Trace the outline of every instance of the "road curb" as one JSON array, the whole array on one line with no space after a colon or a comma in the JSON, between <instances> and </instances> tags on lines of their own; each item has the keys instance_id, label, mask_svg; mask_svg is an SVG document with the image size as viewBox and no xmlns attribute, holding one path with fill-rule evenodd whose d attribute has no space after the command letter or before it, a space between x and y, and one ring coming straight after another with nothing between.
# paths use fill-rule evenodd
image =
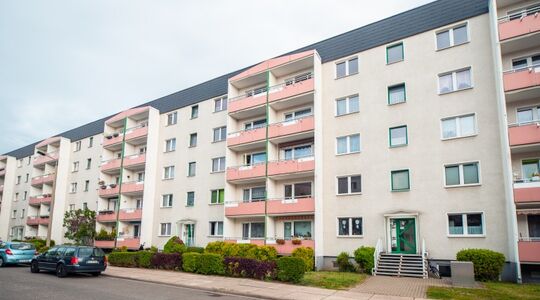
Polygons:
<instances>
[{"instance_id":1,"label":"road curb","mask_svg":"<svg viewBox=\"0 0 540 300\"><path fill-rule=\"evenodd\" d=\"M247 292L240 292L233 290L223 288L219 288L199 286L194 286L185 284L175 283L169 283L156 280L144 279L127 277L102 273L102 277L103 276L118 278L137 281L174 286L191 289L212 292L227 294L231 295L249 297L255 297L260 299L277 300L282 300L287 298L279 297L270 297L270 296Z\"/></svg>"}]
</instances>

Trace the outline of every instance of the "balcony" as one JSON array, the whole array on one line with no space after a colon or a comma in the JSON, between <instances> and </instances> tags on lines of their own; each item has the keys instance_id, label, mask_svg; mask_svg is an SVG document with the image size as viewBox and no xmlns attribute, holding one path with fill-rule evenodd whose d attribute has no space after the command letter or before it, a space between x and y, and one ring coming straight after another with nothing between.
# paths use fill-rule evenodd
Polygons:
<instances>
[{"instance_id":1,"label":"balcony","mask_svg":"<svg viewBox=\"0 0 540 300\"><path fill-rule=\"evenodd\" d=\"M134 221L140 221L142 218L142 209L121 209L118 217L120 221L127 221L125 222ZM116 214L114 210L104 210L99 212L97 216L96 220L103 223L116 222Z\"/></svg>"},{"instance_id":2,"label":"balcony","mask_svg":"<svg viewBox=\"0 0 540 300\"><path fill-rule=\"evenodd\" d=\"M507 101L511 102L525 99L529 99L537 97L540 95L540 66L537 65L508 71L504 72L503 77L504 85L504 89L507 94Z\"/></svg>"},{"instance_id":3,"label":"balcony","mask_svg":"<svg viewBox=\"0 0 540 300\"><path fill-rule=\"evenodd\" d=\"M50 204L52 199L52 195L48 194L44 195L43 195L31 197L30 196L28 204L31 206L40 206L41 204L45 204L49 205Z\"/></svg>"},{"instance_id":4,"label":"balcony","mask_svg":"<svg viewBox=\"0 0 540 300\"><path fill-rule=\"evenodd\" d=\"M137 154L124 157L124 162L123 164L124 168L130 168L134 167L143 166L146 162L146 154ZM101 171L108 174L115 173L119 172L121 163L121 159L120 158L114 159L102 162L101 167Z\"/></svg>"},{"instance_id":5,"label":"balcony","mask_svg":"<svg viewBox=\"0 0 540 300\"><path fill-rule=\"evenodd\" d=\"M130 182L126 182L122 184L122 194L131 195L140 195L143 193L144 189L144 182L142 181L134 181Z\"/></svg>"},{"instance_id":6,"label":"balcony","mask_svg":"<svg viewBox=\"0 0 540 300\"><path fill-rule=\"evenodd\" d=\"M520 124L515 124L510 126L508 130L509 132L509 142L511 147L521 147L533 145L540 143L540 120L538 123Z\"/></svg>"},{"instance_id":7,"label":"balcony","mask_svg":"<svg viewBox=\"0 0 540 300\"><path fill-rule=\"evenodd\" d=\"M540 32L540 9L534 8L515 14L503 17L499 19L499 38L501 42L511 39L523 36Z\"/></svg>"},{"instance_id":8,"label":"balcony","mask_svg":"<svg viewBox=\"0 0 540 300\"><path fill-rule=\"evenodd\" d=\"M47 175L37 176L32 178L31 183L32 186L41 186L44 184L52 183L54 180L55 174L45 174Z\"/></svg>"},{"instance_id":9,"label":"balcony","mask_svg":"<svg viewBox=\"0 0 540 300\"><path fill-rule=\"evenodd\" d=\"M39 225L39 220L40 218L36 216L29 216L27 219L27 220L26 224L30 226L35 226Z\"/></svg>"},{"instance_id":10,"label":"balcony","mask_svg":"<svg viewBox=\"0 0 540 300\"><path fill-rule=\"evenodd\" d=\"M227 140L227 146L232 149L240 151L247 150L251 148L246 146L246 144L250 144L254 147L258 147L257 146L256 142L263 142L266 137L266 129L264 126L258 128L240 131L229 134Z\"/></svg>"},{"instance_id":11,"label":"balcony","mask_svg":"<svg viewBox=\"0 0 540 300\"><path fill-rule=\"evenodd\" d=\"M143 124L132 128L127 129L125 138L126 142L135 142L140 143L141 140L146 140L148 132L148 128L147 124ZM123 132L116 132L111 134L105 135L105 139L103 141L103 148L117 148L121 145L123 138Z\"/></svg>"},{"instance_id":12,"label":"balcony","mask_svg":"<svg viewBox=\"0 0 540 300\"><path fill-rule=\"evenodd\" d=\"M314 172L315 167L315 163L314 156L310 156L302 158L289 160L282 160L269 162L268 169L268 175L274 177L278 177L284 179L307 175Z\"/></svg>"},{"instance_id":13,"label":"balcony","mask_svg":"<svg viewBox=\"0 0 540 300\"><path fill-rule=\"evenodd\" d=\"M45 164L48 163L56 162L58 160L59 156L59 152L57 151L53 152L46 153L46 155L36 155L38 156L34 157L33 166L40 166Z\"/></svg>"},{"instance_id":14,"label":"balcony","mask_svg":"<svg viewBox=\"0 0 540 300\"><path fill-rule=\"evenodd\" d=\"M315 209L314 199L310 197L304 197L306 198L288 199L269 199L267 205L267 214L272 216L283 215L300 215L313 214ZM228 217L256 216L260 216L264 215L265 207L264 199L263 201L245 202L231 202L225 203L225 215Z\"/></svg>"},{"instance_id":15,"label":"balcony","mask_svg":"<svg viewBox=\"0 0 540 300\"><path fill-rule=\"evenodd\" d=\"M114 210L102 210L100 211L99 211L96 217L96 221L99 222L103 223L116 222L116 215Z\"/></svg>"},{"instance_id":16,"label":"balcony","mask_svg":"<svg viewBox=\"0 0 540 300\"><path fill-rule=\"evenodd\" d=\"M294 140L309 138L313 136L314 126L314 116L306 116L306 117L290 120L272 124L269 127L269 138L275 143L279 143L288 142Z\"/></svg>"},{"instance_id":17,"label":"balcony","mask_svg":"<svg viewBox=\"0 0 540 300\"><path fill-rule=\"evenodd\" d=\"M128 237L119 237L117 240L117 247L122 247L126 246L127 248L131 250L135 250L139 249L140 245L140 238ZM94 246L97 247L101 248L110 249L114 248L114 241L96 241L98 240L94 241Z\"/></svg>"},{"instance_id":18,"label":"balcony","mask_svg":"<svg viewBox=\"0 0 540 300\"><path fill-rule=\"evenodd\" d=\"M540 203L540 181L533 181L529 182L518 182L514 183L514 200L516 204L521 204L536 203L534 202Z\"/></svg>"},{"instance_id":19,"label":"balcony","mask_svg":"<svg viewBox=\"0 0 540 300\"><path fill-rule=\"evenodd\" d=\"M40 216L39 219L39 225L49 225L50 221L49 216Z\"/></svg>"},{"instance_id":20,"label":"balcony","mask_svg":"<svg viewBox=\"0 0 540 300\"><path fill-rule=\"evenodd\" d=\"M527 239L523 239L518 242L518 247L520 262L523 263L540 263L540 239L536 238L529 238Z\"/></svg>"},{"instance_id":21,"label":"balcony","mask_svg":"<svg viewBox=\"0 0 540 300\"><path fill-rule=\"evenodd\" d=\"M245 166L229 167L227 169L226 176L228 181L233 181L231 182L237 181L237 182L254 180L265 176L265 163L260 163L258 164Z\"/></svg>"},{"instance_id":22,"label":"balcony","mask_svg":"<svg viewBox=\"0 0 540 300\"><path fill-rule=\"evenodd\" d=\"M102 185L100 188L98 193L100 197L105 198L110 198L118 196L119 192L119 186L116 184L112 184L110 185Z\"/></svg>"},{"instance_id":23,"label":"balcony","mask_svg":"<svg viewBox=\"0 0 540 300\"><path fill-rule=\"evenodd\" d=\"M314 249L315 244L314 240L309 240L300 240L300 244L298 245L293 244L292 240L284 240L284 244L279 244L274 240L267 240L267 245L276 248L278 254L291 254L296 248L301 247L309 247ZM264 245L264 239L257 239L243 240L240 238L225 238L223 241L233 243L244 243L244 244L248 243L257 245L261 246Z\"/></svg>"}]
</instances>

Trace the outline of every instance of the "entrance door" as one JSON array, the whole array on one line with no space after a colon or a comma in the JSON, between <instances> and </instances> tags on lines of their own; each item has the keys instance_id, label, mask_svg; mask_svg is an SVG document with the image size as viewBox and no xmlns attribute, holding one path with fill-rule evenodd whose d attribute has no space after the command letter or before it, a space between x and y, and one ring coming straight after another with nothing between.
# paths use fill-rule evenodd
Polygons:
<instances>
[{"instance_id":1,"label":"entrance door","mask_svg":"<svg viewBox=\"0 0 540 300\"><path fill-rule=\"evenodd\" d=\"M186 246L191 247L189 246L194 246L194 236L195 224L184 224L183 233L183 239L186 245Z\"/></svg>"},{"instance_id":2,"label":"entrance door","mask_svg":"<svg viewBox=\"0 0 540 300\"><path fill-rule=\"evenodd\" d=\"M392 253L416 254L415 218L400 218L398 219L390 219L391 242L391 247Z\"/></svg>"}]
</instances>

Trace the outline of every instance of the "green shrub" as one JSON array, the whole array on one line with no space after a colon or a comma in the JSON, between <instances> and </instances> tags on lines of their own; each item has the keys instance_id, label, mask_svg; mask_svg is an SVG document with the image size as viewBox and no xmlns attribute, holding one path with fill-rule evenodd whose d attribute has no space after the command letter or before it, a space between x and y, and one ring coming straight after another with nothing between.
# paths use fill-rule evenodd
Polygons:
<instances>
[{"instance_id":1,"label":"green shrub","mask_svg":"<svg viewBox=\"0 0 540 300\"><path fill-rule=\"evenodd\" d=\"M140 255L136 252L113 252L109 254L108 259L109 263L114 266L123 267L137 267L137 263L138 255Z\"/></svg>"},{"instance_id":2,"label":"green shrub","mask_svg":"<svg viewBox=\"0 0 540 300\"><path fill-rule=\"evenodd\" d=\"M299 258L295 257L282 257L277 260L277 278L282 281L291 282L295 283L300 281L303 277L305 272L305 264L303 260Z\"/></svg>"},{"instance_id":3,"label":"green shrub","mask_svg":"<svg viewBox=\"0 0 540 300\"><path fill-rule=\"evenodd\" d=\"M475 279L482 281L493 281L498 280L503 268L505 261L505 256L501 253L486 249L465 249L458 252L456 256L458 261L469 261L473 262L474 267Z\"/></svg>"},{"instance_id":4,"label":"green shrub","mask_svg":"<svg viewBox=\"0 0 540 300\"><path fill-rule=\"evenodd\" d=\"M218 241L214 242L208 243L205 249L205 253L211 253L218 254L224 257L248 257L249 251L257 247L257 245L251 244L239 244L227 242Z\"/></svg>"},{"instance_id":5,"label":"green shrub","mask_svg":"<svg viewBox=\"0 0 540 300\"><path fill-rule=\"evenodd\" d=\"M167 254L173 253L177 253L181 254L185 252L186 248L186 247L181 239L176 236L172 236L167 242L164 246L164 248L163 252Z\"/></svg>"},{"instance_id":6,"label":"green shrub","mask_svg":"<svg viewBox=\"0 0 540 300\"><path fill-rule=\"evenodd\" d=\"M222 256L223 252L223 245L226 243L222 241L217 241L215 242L211 242L206 245L205 250L204 252L208 253L221 254Z\"/></svg>"},{"instance_id":7,"label":"green shrub","mask_svg":"<svg viewBox=\"0 0 540 300\"><path fill-rule=\"evenodd\" d=\"M154 246L151 246L149 250L147 251L150 251L154 253L157 253L158 252L158 248Z\"/></svg>"},{"instance_id":8,"label":"green shrub","mask_svg":"<svg viewBox=\"0 0 540 300\"><path fill-rule=\"evenodd\" d=\"M206 253L195 257L198 259L197 268L196 272L200 274L211 275L215 274L219 275L224 274L224 269L223 258L220 254Z\"/></svg>"},{"instance_id":9,"label":"green shrub","mask_svg":"<svg viewBox=\"0 0 540 300\"><path fill-rule=\"evenodd\" d=\"M138 256L137 257L137 266L143 268L150 268L152 259L155 253L150 251L141 251L137 252Z\"/></svg>"},{"instance_id":10,"label":"green shrub","mask_svg":"<svg viewBox=\"0 0 540 300\"><path fill-rule=\"evenodd\" d=\"M259 246L257 247L253 247L250 249L248 251L246 258L256 259L262 261L273 261L273 260L277 259L277 253L278 255L276 248L275 248L271 246Z\"/></svg>"},{"instance_id":11,"label":"green shrub","mask_svg":"<svg viewBox=\"0 0 540 300\"><path fill-rule=\"evenodd\" d=\"M336 261L340 272L351 272L355 271L354 269L354 265L350 262L349 258L349 254L346 252L341 252L337 257Z\"/></svg>"},{"instance_id":12,"label":"green shrub","mask_svg":"<svg viewBox=\"0 0 540 300\"><path fill-rule=\"evenodd\" d=\"M206 248L200 247L187 247L185 251L186 253L190 252L203 253L205 249Z\"/></svg>"},{"instance_id":13,"label":"green shrub","mask_svg":"<svg viewBox=\"0 0 540 300\"><path fill-rule=\"evenodd\" d=\"M31 239L27 239L23 241L25 242L34 244L35 247L37 252L39 253L43 253L47 251L50 247L46 247L46 240L41 239L37 238L33 238ZM55 241L53 240L51 240L50 244L51 248L53 246L55 246Z\"/></svg>"},{"instance_id":14,"label":"green shrub","mask_svg":"<svg viewBox=\"0 0 540 300\"><path fill-rule=\"evenodd\" d=\"M354 254L354 258L360 268L364 273L371 274L372 270L374 267L374 256L375 248L373 247L367 247L363 246L355 250Z\"/></svg>"},{"instance_id":15,"label":"green shrub","mask_svg":"<svg viewBox=\"0 0 540 300\"><path fill-rule=\"evenodd\" d=\"M295 249L294 249L292 253L292 257L296 257L302 259L305 265L305 270L306 272L311 271L314 269L314 251L312 248L308 247L299 247Z\"/></svg>"},{"instance_id":16,"label":"green shrub","mask_svg":"<svg viewBox=\"0 0 540 300\"><path fill-rule=\"evenodd\" d=\"M184 271L193 273L195 272L199 269L199 265L201 261L199 258L201 254L193 252L189 253L185 253L182 255L183 263L182 267Z\"/></svg>"},{"instance_id":17,"label":"green shrub","mask_svg":"<svg viewBox=\"0 0 540 300\"><path fill-rule=\"evenodd\" d=\"M235 255L228 255L231 256L243 257L247 258L251 250L256 248L260 246L258 246L254 244L231 244L235 246L230 247L234 250L232 251L236 251Z\"/></svg>"}]
</instances>

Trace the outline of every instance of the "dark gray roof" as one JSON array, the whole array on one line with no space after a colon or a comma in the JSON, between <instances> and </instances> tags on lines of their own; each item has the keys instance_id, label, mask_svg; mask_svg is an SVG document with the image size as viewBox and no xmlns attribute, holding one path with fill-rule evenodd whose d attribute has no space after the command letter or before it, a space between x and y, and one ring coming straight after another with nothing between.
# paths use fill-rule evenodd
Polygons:
<instances>
[{"instance_id":1,"label":"dark gray roof","mask_svg":"<svg viewBox=\"0 0 540 300\"><path fill-rule=\"evenodd\" d=\"M439 0L350 31L287 53L283 55L316 49L320 55L323 63L363 51L443 26L479 15L488 13L488 0ZM243 69L223 75L205 82L141 105L140 106L150 105L163 113L219 96L227 93L227 79L247 69ZM101 133L104 127L104 121L111 116L93 122L59 134L74 141ZM6 154L20 158L33 155L35 143L7 153Z\"/></svg>"}]
</instances>

